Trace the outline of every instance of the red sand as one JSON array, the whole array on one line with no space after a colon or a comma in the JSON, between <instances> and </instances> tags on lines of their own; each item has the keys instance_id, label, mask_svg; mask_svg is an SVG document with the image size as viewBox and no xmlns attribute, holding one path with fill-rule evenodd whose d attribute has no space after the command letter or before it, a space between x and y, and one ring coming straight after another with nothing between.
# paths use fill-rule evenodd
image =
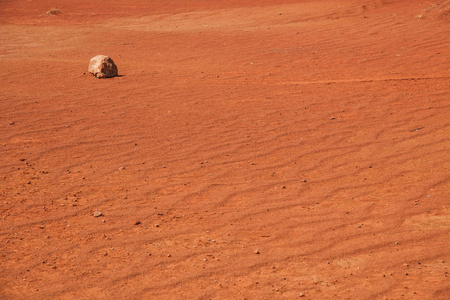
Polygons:
<instances>
[{"instance_id":1,"label":"red sand","mask_svg":"<svg viewBox=\"0 0 450 300\"><path fill-rule=\"evenodd\" d=\"M450 1L239 1L197 0L63 1L58 8L53 1L7 1L0 3L0 194L1 222L0 299L270 299L448 299L450 294L449 266L450 220L450 41ZM117 63L121 77L99 80L86 71L90 58L98 54L109 55ZM54 7L60 14L46 15Z\"/></svg>"}]
</instances>

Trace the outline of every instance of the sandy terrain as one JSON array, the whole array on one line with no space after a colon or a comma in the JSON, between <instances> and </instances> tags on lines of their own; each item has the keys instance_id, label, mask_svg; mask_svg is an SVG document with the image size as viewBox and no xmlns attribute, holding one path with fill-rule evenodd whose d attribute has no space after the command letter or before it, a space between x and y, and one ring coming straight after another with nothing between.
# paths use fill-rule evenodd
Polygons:
<instances>
[{"instance_id":1,"label":"sandy terrain","mask_svg":"<svg viewBox=\"0 0 450 300\"><path fill-rule=\"evenodd\" d=\"M36 1L2 0L0 10L0 299L448 299L450 295L450 76L450 1L382 1L224 0ZM87 72L90 57L100 54L111 56L118 65L120 77L99 80Z\"/></svg>"}]
</instances>

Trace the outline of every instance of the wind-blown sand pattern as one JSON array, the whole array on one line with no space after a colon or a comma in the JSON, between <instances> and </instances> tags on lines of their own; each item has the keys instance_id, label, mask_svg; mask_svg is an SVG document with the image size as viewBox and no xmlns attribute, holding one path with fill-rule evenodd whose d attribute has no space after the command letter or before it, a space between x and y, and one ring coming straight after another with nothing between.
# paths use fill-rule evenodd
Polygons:
<instances>
[{"instance_id":1,"label":"wind-blown sand pattern","mask_svg":"<svg viewBox=\"0 0 450 300\"><path fill-rule=\"evenodd\" d=\"M76 0L54 7L54 1L11 1L0 4L0 273L0 299L10 299L447 299L450 295L448 272L450 261L450 30L448 1L271 1L180 1L100 1ZM99 53L112 57L118 66L120 77L100 81L87 72L88 60ZM46 14L53 8L59 14Z\"/></svg>"}]
</instances>

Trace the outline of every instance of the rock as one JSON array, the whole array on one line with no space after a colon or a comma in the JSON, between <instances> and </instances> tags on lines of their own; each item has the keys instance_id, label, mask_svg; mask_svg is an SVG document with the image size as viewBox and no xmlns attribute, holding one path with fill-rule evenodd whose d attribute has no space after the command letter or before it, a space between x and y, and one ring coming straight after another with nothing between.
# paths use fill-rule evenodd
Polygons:
<instances>
[{"instance_id":1,"label":"rock","mask_svg":"<svg viewBox=\"0 0 450 300\"><path fill-rule=\"evenodd\" d=\"M114 77L118 75L118 71L117 67L114 62L110 57L102 55L97 55L90 60L88 71L98 78L109 78Z\"/></svg>"},{"instance_id":2,"label":"rock","mask_svg":"<svg viewBox=\"0 0 450 300\"><path fill-rule=\"evenodd\" d=\"M57 8L53 8L46 12L47 15L53 16L61 14L61 13Z\"/></svg>"},{"instance_id":3,"label":"rock","mask_svg":"<svg viewBox=\"0 0 450 300\"><path fill-rule=\"evenodd\" d=\"M93 217L99 217L103 215L101 211L95 211L93 215L95 216Z\"/></svg>"}]
</instances>

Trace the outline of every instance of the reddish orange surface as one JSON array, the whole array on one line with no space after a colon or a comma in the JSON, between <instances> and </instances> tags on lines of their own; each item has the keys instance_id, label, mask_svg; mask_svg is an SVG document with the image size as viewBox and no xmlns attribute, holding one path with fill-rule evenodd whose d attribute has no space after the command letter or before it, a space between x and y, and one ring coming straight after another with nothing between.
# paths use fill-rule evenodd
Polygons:
<instances>
[{"instance_id":1,"label":"reddish orange surface","mask_svg":"<svg viewBox=\"0 0 450 300\"><path fill-rule=\"evenodd\" d=\"M450 291L448 272L450 260L450 1L357 1L231 0L29 1L0 1L0 299L449 299ZM91 57L100 54L112 57L123 76L99 80L86 71ZM45 14L55 8L60 14Z\"/></svg>"}]
</instances>

